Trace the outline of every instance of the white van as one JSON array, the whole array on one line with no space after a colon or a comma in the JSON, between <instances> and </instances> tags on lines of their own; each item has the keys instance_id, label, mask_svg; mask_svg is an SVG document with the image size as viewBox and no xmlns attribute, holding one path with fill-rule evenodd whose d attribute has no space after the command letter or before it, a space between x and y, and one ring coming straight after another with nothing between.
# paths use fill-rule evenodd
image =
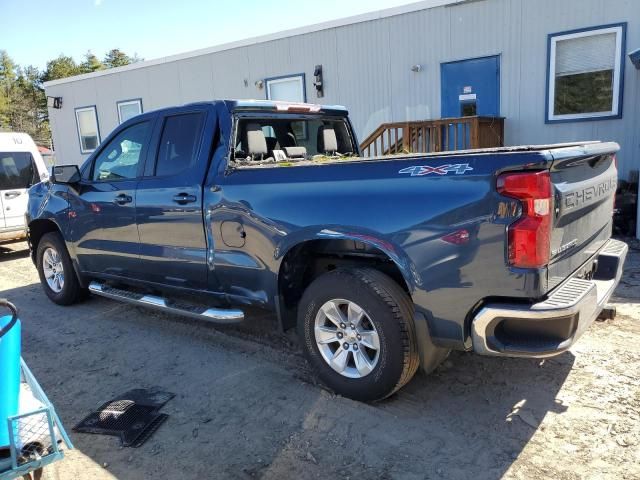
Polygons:
<instances>
[{"instance_id":1,"label":"white van","mask_svg":"<svg viewBox=\"0 0 640 480\"><path fill-rule=\"evenodd\" d=\"M22 239L26 234L26 229L24 221L28 199L27 191L29 187L41 181L48 179L48 175L45 164L36 145L30 136L25 133L0 132L0 242L4 242Z\"/></svg>"}]
</instances>

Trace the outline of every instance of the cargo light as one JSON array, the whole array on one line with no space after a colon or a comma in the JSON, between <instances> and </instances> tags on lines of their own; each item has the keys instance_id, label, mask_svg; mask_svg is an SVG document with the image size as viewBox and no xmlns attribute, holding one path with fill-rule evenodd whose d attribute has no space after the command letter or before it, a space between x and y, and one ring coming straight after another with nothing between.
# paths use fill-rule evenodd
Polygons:
<instances>
[{"instance_id":1,"label":"cargo light","mask_svg":"<svg viewBox=\"0 0 640 480\"><path fill-rule=\"evenodd\" d=\"M284 104L278 103L280 104L276 104L276 111L283 111L300 113L309 112L319 112L321 108L320 105L298 104L294 103L288 104Z\"/></svg>"},{"instance_id":2,"label":"cargo light","mask_svg":"<svg viewBox=\"0 0 640 480\"><path fill-rule=\"evenodd\" d=\"M522 206L522 216L508 227L508 260L510 265L521 268L541 268L549 263L550 253L551 218L552 206L552 192L550 175L548 171L508 173L499 176L497 180L497 189L500 194L519 200Z\"/></svg>"}]
</instances>

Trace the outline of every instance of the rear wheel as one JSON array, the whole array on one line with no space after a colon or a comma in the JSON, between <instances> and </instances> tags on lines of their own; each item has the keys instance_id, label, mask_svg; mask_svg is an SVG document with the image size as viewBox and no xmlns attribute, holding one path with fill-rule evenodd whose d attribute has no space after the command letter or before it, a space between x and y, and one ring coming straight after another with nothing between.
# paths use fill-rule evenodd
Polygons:
<instances>
[{"instance_id":1,"label":"rear wheel","mask_svg":"<svg viewBox=\"0 0 640 480\"><path fill-rule=\"evenodd\" d=\"M61 236L58 232L51 232L44 235L38 244L36 257L37 267L41 283L46 295L54 302L60 305L70 305L76 302L83 296L84 292L80 285L73 268L72 263L64 242Z\"/></svg>"},{"instance_id":2,"label":"rear wheel","mask_svg":"<svg viewBox=\"0 0 640 480\"><path fill-rule=\"evenodd\" d=\"M380 400L394 393L411 379L417 370L419 362L414 331L412 301L395 281L377 270L364 268L331 271L316 279L306 290L299 305L298 326L306 354L321 380L338 394L361 401Z\"/></svg>"}]
</instances>

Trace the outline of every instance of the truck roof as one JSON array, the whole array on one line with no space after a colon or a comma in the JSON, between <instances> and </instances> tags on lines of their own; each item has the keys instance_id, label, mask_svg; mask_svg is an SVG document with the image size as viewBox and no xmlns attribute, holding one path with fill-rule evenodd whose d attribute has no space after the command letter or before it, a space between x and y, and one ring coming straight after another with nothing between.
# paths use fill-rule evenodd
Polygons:
<instances>
[{"instance_id":1,"label":"truck roof","mask_svg":"<svg viewBox=\"0 0 640 480\"><path fill-rule=\"evenodd\" d=\"M339 105L324 105L308 103L266 100L247 99L249 100L224 100L230 111L269 111L269 110L282 112L309 113L332 113L346 116L348 112L346 107Z\"/></svg>"},{"instance_id":2,"label":"truck roof","mask_svg":"<svg viewBox=\"0 0 640 480\"><path fill-rule=\"evenodd\" d=\"M342 116L346 116L348 113L347 107L340 105L326 105L298 102L277 101L264 99L228 99L224 100L219 100L192 102L183 106L196 105L215 105L221 103L225 104L227 108L230 112L245 111L266 112L271 111L285 113L314 113L333 114ZM164 107L155 111L161 111L166 109Z\"/></svg>"}]
</instances>

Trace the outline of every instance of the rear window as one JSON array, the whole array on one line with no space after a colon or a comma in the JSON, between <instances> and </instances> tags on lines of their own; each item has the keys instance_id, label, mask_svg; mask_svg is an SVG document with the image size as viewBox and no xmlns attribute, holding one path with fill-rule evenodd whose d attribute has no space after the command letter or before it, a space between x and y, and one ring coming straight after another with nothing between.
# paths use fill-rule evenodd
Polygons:
<instances>
[{"instance_id":1,"label":"rear window","mask_svg":"<svg viewBox=\"0 0 640 480\"><path fill-rule=\"evenodd\" d=\"M263 118L255 117L238 119L235 140L234 156L235 160L249 161L258 161L309 160L320 157L327 157L336 158L355 155L357 151L347 123L344 118L303 118L298 116L290 118Z\"/></svg>"},{"instance_id":2,"label":"rear window","mask_svg":"<svg viewBox=\"0 0 640 480\"><path fill-rule=\"evenodd\" d=\"M0 190L22 189L27 188L39 182L38 172L34 167L34 162L31 154L27 152L0 152Z\"/></svg>"}]
</instances>

